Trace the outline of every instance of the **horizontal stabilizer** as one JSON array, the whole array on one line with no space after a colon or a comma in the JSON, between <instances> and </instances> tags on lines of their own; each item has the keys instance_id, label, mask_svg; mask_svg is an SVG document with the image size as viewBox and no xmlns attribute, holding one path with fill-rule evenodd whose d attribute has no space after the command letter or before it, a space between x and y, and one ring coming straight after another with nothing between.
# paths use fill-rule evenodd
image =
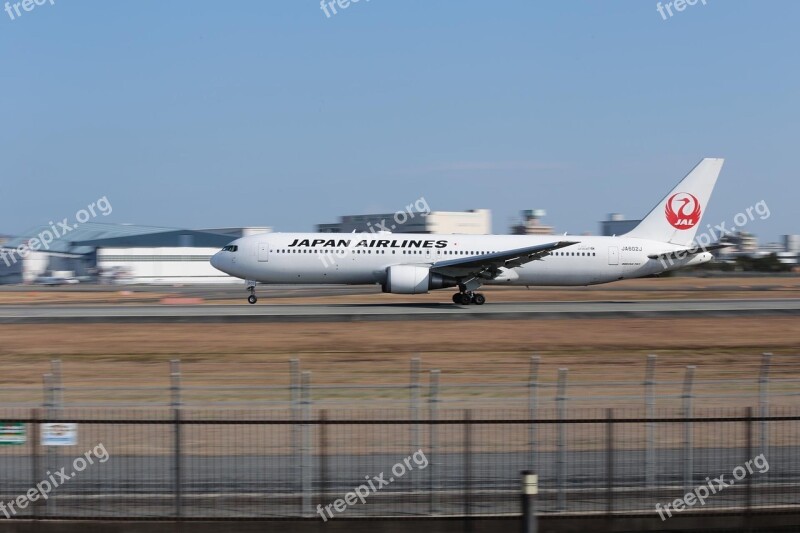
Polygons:
<instances>
[{"instance_id":1,"label":"horizontal stabilizer","mask_svg":"<svg viewBox=\"0 0 800 533\"><path fill-rule=\"evenodd\" d=\"M700 246L658 254L647 255L649 259L677 259L691 255L718 250L728 247L733 246L733 244L712 244L714 245Z\"/></svg>"}]
</instances>

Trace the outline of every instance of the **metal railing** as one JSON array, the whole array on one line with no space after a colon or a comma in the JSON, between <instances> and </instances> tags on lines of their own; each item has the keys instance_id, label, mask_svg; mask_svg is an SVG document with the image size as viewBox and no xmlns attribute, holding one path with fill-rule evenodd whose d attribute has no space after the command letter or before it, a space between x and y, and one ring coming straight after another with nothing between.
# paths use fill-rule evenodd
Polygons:
<instances>
[{"instance_id":1,"label":"metal railing","mask_svg":"<svg viewBox=\"0 0 800 533\"><path fill-rule=\"evenodd\" d=\"M302 386L297 410L199 410L182 407L176 394L172 408L143 410L21 409L0 411L4 429L0 441L0 502L8 506L60 472L71 478L30 504L16 506L11 518L83 518L186 519L321 518L320 511L364 486L368 495L335 515L350 517L445 516L498 516L519 514L519 475L523 469L538 473L540 514L626 515L656 512L656 504L667 504L721 477L734 482L712 494L691 510L781 512L800 508L800 412L797 408L735 409L571 409L562 404L555 409L508 409L451 410L430 401L424 408L356 410L314 409ZM75 430L66 446L52 446L53 433ZM107 461L95 452L102 445ZM81 458L93 458L92 464L80 464Z\"/></svg>"}]
</instances>

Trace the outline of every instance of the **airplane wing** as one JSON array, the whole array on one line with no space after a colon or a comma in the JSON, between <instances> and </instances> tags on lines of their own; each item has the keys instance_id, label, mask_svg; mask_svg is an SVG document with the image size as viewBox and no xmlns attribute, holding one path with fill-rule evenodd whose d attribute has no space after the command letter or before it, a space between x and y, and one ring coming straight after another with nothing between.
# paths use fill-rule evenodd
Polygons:
<instances>
[{"instance_id":1,"label":"airplane wing","mask_svg":"<svg viewBox=\"0 0 800 533\"><path fill-rule=\"evenodd\" d=\"M693 247L659 254L654 254L648 255L648 258L653 259L678 259L687 257L689 255L695 255L701 253L713 251L732 246L734 244L713 244L713 245Z\"/></svg>"},{"instance_id":2,"label":"airplane wing","mask_svg":"<svg viewBox=\"0 0 800 533\"><path fill-rule=\"evenodd\" d=\"M542 259L555 250L576 244L579 241L559 241L538 245L488 254L460 257L456 259L435 262L431 268L431 272L439 273L446 276L457 277L471 276L486 279L492 279L501 273L500 268L514 268L535 260Z\"/></svg>"}]
</instances>

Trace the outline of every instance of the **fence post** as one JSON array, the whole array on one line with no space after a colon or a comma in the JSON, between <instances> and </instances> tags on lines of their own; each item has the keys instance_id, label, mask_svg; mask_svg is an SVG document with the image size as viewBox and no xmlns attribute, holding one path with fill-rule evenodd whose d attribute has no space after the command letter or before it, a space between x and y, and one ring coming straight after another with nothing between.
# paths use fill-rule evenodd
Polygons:
<instances>
[{"instance_id":1,"label":"fence post","mask_svg":"<svg viewBox=\"0 0 800 533\"><path fill-rule=\"evenodd\" d=\"M51 362L51 400L52 412L48 416L52 419L63 420L63 390L61 360L53 359ZM56 466L60 465L61 461L61 451L60 447L51 447L51 452L52 464ZM54 500L52 504L52 509L55 514L56 511L56 503Z\"/></svg>"},{"instance_id":2,"label":"fence post","mask_svg":"<svg viewBox=\"0 0 800 533\"><path fill-rule=\"evenodd\" d=\"M53 403L54 409L60 410L63 409L63 403L64 399L63 394L63 387L61 365L61 360L55 359L51 361L51 370L53 389Z\"/></svg>"},{"instance_id":3,"label":"fence post","mask_svg":"<svg viewBox=\"0 0 800 533\"><path fill-rule=\"evenodd\" d=\"M170 376L171 406L173 413L173 452L174 474L174 514L176 519L180 520L182 516L182 454L181 445L182 441L181 408L181 389L180 360L170 360Z\"/></svg>"},{"instance_id":4,"label":"fence post","mask_svg":"<svg viewBox=\"0 0 800 533\"><path fill-rule=\"evenodd\" d=\"M55 409L56 405L54 379L52 373L47 373L42 375L43 389L43 413L46 420L52 421L56 420L57 416ZM44 450L45 461L44 470L56 470L57 452L53 446L47 446ZM56 508L57 502L57 495L53 492L46 501L45 510L45 515L54 515L58 512Z\"/></svg>"},{"instance_id":5,"label":"fence post","mask_svg":"<svg viewBox=\"0 0 800 533\"><path fill-rule=\"evenodd\" d=\"M529 420L531 421L529 425L529 462L530 468L535 470L537 466L536 461L537 446L536 433L536 425L534 422L537 416L538 380L540 356L531 356L530 359L528 389L528 400Z\"/></svg>"},{"instance_id":6,"label":"fence post","mask_svg":"<svg viewBox=\"0 0 800 533\"><path fill-rule=\"evenodd\" d=\"M464 508L463 512L465 519L465 526L464 531L468 532L472 531L471 510L472 473L471 469L472 461L471 455L472 445L472 413L470 409L465 409L463 415L464 422L463 431L464 448L463 453L464 467Z\"/></svg>"},{"instance_id":7,"label":"fence post","mask_svg":"<svg viewBox=\"0 0 800 533\"><path fill-rule=\"evenodd\" d=\"M524 470L522 474L522 533L537 533L538 527L536 512L536 500L538 493L538 476L531 470Z\"/></svg>"},{"instance_id":8,"label":"fence post","mask_svg":"<svg viewBox=\"0 0 800 533\"><path fill-rule=\"evenodd\" d=\"M752 406L747 406L746 411L746 457L742 464L746 464L753 459L753 410ZM753 484L754 479L752 475L747 477L746 481L746 503L745 507L746 511L746 522L749 531L752 508ZM762 449L761 453L765 453Z\"/></svg>"},{"instance_id":9,"label":"fence post","mask_svg":"<svg viewBox=\"0 0 800 533\"><path fill-rule=\"evenodd\" d=\"M327 423L328 417L326 409L321 409L319 415L319 473L319 503L325 506L326 500L326 488L327 478L326 474L327 466L327 459L326 457L328 444L327 439Z\"/></svg>"},{"instance_id":10,"label":"fence post","mask_svg":"<svg viewBox=\"0 0 800 533\"><path fill-rule=\"evenodd\" d=\"M645 415L648 420L646 424L646 444L645 463L646 485L649 490L655 488L655 424L653 420L655 416L655 367L657 359L657 355L649 354L647 360L647 364L645 376Z\"/></svg>"},{"instance_id":11,"label":"fence post","mask_svg":"<svg viewBox=\"0 0 800 533\"><path fill-rule=\"evenodd\" d=\"M566 458L566 426L564 421L566 418L566 389L568 368L560 368L558 371L558 380L556 401L557 407L558 430L557 451L557 483L558 487L557 502L557 510L562 512L566 510L566 471L567 467Z\"/></svg>"},{"instance_id":12,"label":"fence post","mask_svg":"<svg viewBox=\"0 0 800 533\"><path fill-rule=\"evenodd\" d=\"M289 360L290 372L290 381L289 385L290 401L289 409L292 422L291 431L292 461L293 480L294 490L298 493L302 493L302 458L301 425L302 407L301 403L300 362L296 357Z\"/></svg>"},{"instance_id":13,"label":"fence post","mask_svg":"<svg viewBox=\"0 0 800 533\"><path fill-rule=\"evenodd\" d=\"M435 474L436 470L435 466L437 442L437 428L436 423L438 415L438 397L440 370L433 368L430 372L429 395L428 401L429 407L429 451L430 455L429 482L429 514L435 514L435 501L436 479Z\"/></svg>"},{"instance_id":14,"label":"fence post","mask_svg":"<svg viewBox=\"0 0 800 533\"><path fill-rule=\"evenodd\" d=\"M614 510L614 423L614 416L612 408L608 408L606 414L606 473L607 481L606 486L607 502L606 511L608 515L612 514Z\"/></svg>"},{"instance_id":15,"label":"fence post","mask_svg":"<svg viewBox=\"0 0 800 533\"><path fill-rule=\"evenodd\" d=\"M301 400L303 413L302 436L301 464L302 476L302 516L312 516L313 512L311 498L312 494L311 433L311 371L303 371L301 374Z\"/></svg>"},{"instance_id":16,"label":"fence post","mask_svg":"<svg viewBox=\"0 0 800 533\"><path fill-rule=\"evenodd\" d=\"M299 359L295 358L289 359L290 369L290 383L289 387L290 397L290 409L294 415L299 411L299 398L300 376L300 364Z\"/></svg>"},{"instance_id":17,"label":"fence post","mask_svg":"<svg viewBox=\"0 0 800 533\"><path fill-rule=\"evenodd\" d=\"M42 413L37 407L32 410L32 417L31 439L30 443L31 453L32 481L30 486L35 487L41 480L43 471L41 467L40 440L40 422ZM33 517L36 518L41 514L38 512L40 505L33 504Z\"/></svg>"},{"instance_id":18,"label":"fence post","mask_svg":"<svg viewBox=\"0 0 800 533\"><path fill-rule=\"evenodd\" d=\"M768 451L769 442L768 429L769 431L768 423L766 419L769 415L769 378L772 353L763 353L762 358L761 368L759 376L759 417L761 417L759 434L760 440L760 452L769 455Z\"/></svg>"},{"instance_id":19,"label":"fence post","mask_svg":"<svg viewBox=\"0 0 800 533\"><path fill-rule=\"evenodd\" d=\"M692 415L693 382L695 367L690 365L686 369L683 392L684 430L684 452L685 456L684 487L687 493L691 491L693 487L693 474L694 470L693 459L693 425L691 421Z\"/></svg>"},{"instance_id":20,"label":"fence post","mask_svg":"<svg viewBox=\"0 0 800 533\"><path fill-rule=\"evenodd\" d=\"M412 424L410 430L411 450L417 450L422 448L420 440L419 414L420 400L420 375L421 359L418 357L413 357L410 363L409 390L409 406ZM412 490L416 492L419 488L420 481L416 475L412 479Z\"/></svg>"}]
</instances>

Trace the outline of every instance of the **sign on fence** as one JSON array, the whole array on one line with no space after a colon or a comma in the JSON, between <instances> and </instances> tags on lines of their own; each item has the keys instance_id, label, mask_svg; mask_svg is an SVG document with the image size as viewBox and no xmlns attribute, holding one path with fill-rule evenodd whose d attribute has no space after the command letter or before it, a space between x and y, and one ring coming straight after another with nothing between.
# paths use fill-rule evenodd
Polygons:
<instances>
[{"instance_id":1,"label":"sign on fence","mask_svg":"<svg viewBox=\"0 0 800 533\"><path fill-rule=\"evenodd\" d=\"M21 445L26 443L26 429L24 423L8 423L0 422L0 445Z\"/></svg>"},{"instance_id":2,"label":"sign on fence","mask_svg":"<svg viewBox=\"0 0 800 533\"><path fill-rule=\"evenodd\" d=\"M78 431L78 423L60 423L41 423L41 442L42 446L72 446L77 445Z\"/></svg>"}]
</instances>

